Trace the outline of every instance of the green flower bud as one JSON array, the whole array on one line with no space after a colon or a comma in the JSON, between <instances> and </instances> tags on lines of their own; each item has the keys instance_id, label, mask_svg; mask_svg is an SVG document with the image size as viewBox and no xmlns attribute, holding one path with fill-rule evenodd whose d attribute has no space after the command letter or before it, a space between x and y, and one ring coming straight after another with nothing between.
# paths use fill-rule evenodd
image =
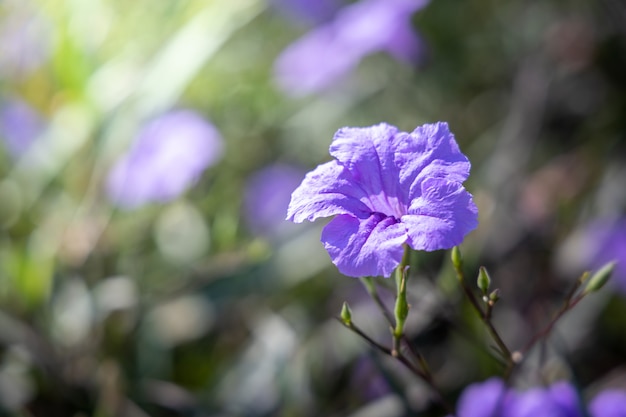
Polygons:
<instances>
[{"instance_id":1,"label":"green flower bud","mask_svg":"<svg viewBox=\"0 0 626 417\"><path fill-rule=\"evenodd\" d=\"M452 249L451 254L451 258L453 265L456 270L458 270L462 269L463 261L462 255L458 246L454 246Z\"/></svg>"},{"instance_id":2,"label":"green flower bud","mask_svg":"<svg viewBox=\"0 0 626 417\"><path fill-rule=\"evenodd\" d=\"M586 287L583 293L589 293L597 291L601 289L606 283L610 278L612 274L616 264L614 261L606 264L602 267L590 278Z\"/></svg>"},{"instance_id":3,"label":"green flower bud","mask_svg":"<svg viewBox=\"0 0 626 417\"><path fill-rule=\"evenodd\" d=\"M497 302L500 298L500 290L498 289L496 289L490 293L488 299L489 297L489 302L493 303Z\"/></svg>"},{"instance_id":4,"label":"green flower bud","mask_svg":"<svg viewBox=\"0 0 626 417\"><path fill-rule=\"evenodd\" d=\"M485 267L481 266L479 269L479 271L477 279L477 285L484 295L488 293L490 285L491 285L491 279L488 272Z\"/></svg>"},{"instance_id":5,"label":"green flower bud","mask_svg":"<svg viewBox=\"0 0 626 417\"><path fill-rule=\"evenodd\" d=\"M344 301L341 312L341 319L345 325L350 326L352 323L352 313L350 308L347 302Z\"/></svg>"}]
</instances>

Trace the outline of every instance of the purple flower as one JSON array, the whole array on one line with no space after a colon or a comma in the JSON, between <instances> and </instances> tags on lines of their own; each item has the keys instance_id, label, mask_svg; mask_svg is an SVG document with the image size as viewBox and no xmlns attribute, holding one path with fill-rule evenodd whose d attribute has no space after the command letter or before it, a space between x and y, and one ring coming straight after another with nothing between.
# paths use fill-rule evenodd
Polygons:
<instances>
[{"instance_id":1,"label":"purple flower","mask_svg":"<svg viewBox=\"0 0 626 417\"><path fill-rule=\"evenodd\" d=\"M269 238L282 237L286 232L285 226L290 226L284 220L284 214L288 207L292 192L301 182L305 172L298 168L284 164L277 164L266 167L250 177L247 184L244 197L244 214L251 231L258 235Z\"/></svg>"},{"instance_id":2,"label":"purple flower","mask_svg":"<svg viewBox=\"0 0 626 417\"><path fill-rule=\"evenodd\" d=\"M461 243L465 235L477 226L477 208L462 184L469 175L470 163L461 152L447 124L442 122L417 127L412 133L401 132L395 127L384 123L366 128L341 128L334 136L329 152L336 159L321 165L307 175L300 186L293 192L287 218L299 223L305 220L312 221L320 217L336 216L323 230L321 239L333 262L343 274L350 276L389 276L399 264L403 255L403 245L408 244L412 249L430 251L450 248Z\"/></svg>"},{"instance_id":3,"label":"purple flower","mask_svg":"<svg viewBox=\"0 0 626 417\"><path fill-rule=\"evenodd\" d=\"M275 68L275 73L278 84L285 92L297 96L320 91L334 84L356 67L362 58L375 52L386 51L398 59L406 61L417 61L422 53L422 43L415 33L411 25L411 14L427 4L427 0L364 0L343 8L331 22L319 27L291 45L279 56Z\"/></svg>"},{"instance_id":4,"label":"purple flower","mask_svg":"<svg viewBox=\"0 0 626 417\"><path fill-rule=\"evenodd\" d=\"M613 389L609 389L598 394L590 403L589 408L592 417L626 417L626 394L625 392Z\"/></svg>"},{"instance_id":5,"label":"purple flower","mask_svg":"<svg viewBox=\"0 0 626 417\"><path fill-rule=\"evenodd\" d=\"M138 134L130 151L116 163L108 177L107 190L112 201L121 207L134 208L150 202L165 202L176 198L195 183L205 169L218 161L222 155L223 145L219 132L209 123L196 113L188 110L179 110L164 115L148 123Z\"/></svg>"},{"instance_id":6,"label":"purple flower","mask_svg":"<svg viewBox=\"0 0 626 417\"><path fill-rule=\"evenodd\" d=\"M456 417L584 417L582 405L575 389L572 385L566 382L558 382L546 388L532 388L526 391L518 391L514 389L507 389L501 379L493 378L483 382L470 385L464 391L459 399Z\"/></svg>"},{"instance_id":7,"label":"purple flower","mask_svg":"<svg viewBox=\"0 0 626 417\"><path fill-rule=\"evenodd\" d=\"M27 151L31 145L41 134L44 128L44 123L38 113L27 104L19 100L13 100L3 104L0 108L0 136L4 141L6 148L12 156L17 158Z\"/></svg>"},{"instance_id":8,"label":"purple flower","mask_svg":"<svg viewBox=\"0 0 626 417\"><path fill-rule=\"evenodd\" d=\"M575 388L567 382L558 382L547 388L533 388L523 392L512 392L510 401L507 401L506 408L506 412L502 416L513 417L585 417L580 401Z\"/></svg>"},{"instance_id":9,"label":"purple flower","mask_svg":"<svg viewBox=\"0 0 626 417\"><path fill-rule=\"evenodd\" d=\"M616 219L598 219L589 224L585 233L586 245L587 266L595 270L608 262L617 261L612 280L613 284L622 294L626 294L626 218L618 218Z\"/></svg>"},{"instance_id":10,"label":"purple flower","mask_svg":"<svg viewBox=\"0 0 626 417\"><path fill-rule=\"evenodd\" d=\"M501 379L493 378L483 382L470 385L463 392L459 399L457 407L457 417L583 417L587 415L584 411L584 407L576 390L571 384L563 381L555 383L546 388L535 387L525 391L518 391L514 389L507 389ZM609 389L597 395L589 405L589 417L626 417L626 393L615 389Z\"/></svg>"},{"instance_id":11,"label":"purple flower","mask_svg":"<svg viewBox=\"0 0 626 417\"><path fill-rule=\"evenodd\" d=\"M506 393L506 388L504 382L498 378L492 378L481 383L472 384L465 389L458 402L457 409L457 417L498 417L502 415L502 409Z\"/></svg>"}]
</instances>

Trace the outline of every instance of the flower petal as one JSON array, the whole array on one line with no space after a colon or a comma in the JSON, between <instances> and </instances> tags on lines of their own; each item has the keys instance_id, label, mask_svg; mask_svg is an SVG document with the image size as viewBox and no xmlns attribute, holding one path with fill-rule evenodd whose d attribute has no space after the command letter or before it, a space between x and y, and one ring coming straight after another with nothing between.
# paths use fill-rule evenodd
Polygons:
<instances>
[{"instance_id":1,"label":"flower petal","mask_svg":"<svg viewBox=\"0 0 626 417\"><path fill-rule=\"evenodd\" d=\"M347 215L341 215L334 218L323 230L321 239L333 262L342 274L355 277L368 276L381 276L389 277L400 262L404 253L403 246L407 238L405 227L394 219L383 215L378 212L365 219L360 219Z\"/></svg>"},{"instance_id":2,"label":"flower petal","mask_svg":"<svg viewBox=\"0 0 626 417\"><path fill-rule=\"evenodd\" d=\"M446 122L439 122L432 124L426 124L418 127L410 134L404 133L397 136L395 148L396 162L399 167L399 176L402 187L408 189L410 199L419 197L421 189L421 182L430 177L442 178L460 183L464 182L469 175L470 163L466 156L462 154Z\"/></svg>"},{"instance_id":3,"label":"flower petal","mask_svg":"<svg viewBox=\"0 0 626 417\"><path fill-rule=\"evenodd\" d=\"M406 225L409 238L408 243L413 249L430 251L450 248L461 243L465 235L477 227L478 223L478 210L472 200L471 194L467 192L460 183L438 178L428 178L422 182L421 195L412 202L407 215L403 216L401 220Z\"/></svg>"},{"instance_id":4,"label":"flower petal","mask_svg":"<svg viewBox=\"0 0 626 417\"><path fill-rule=\"evenodd\" d=\"M399 171L394 158L395 150L395 136L398 131L397 127L382 123L374 126L363 128L342 128L337 131L330 147L330 153L351 173L354 183L358 185L369 198L366 202L372 211L400 217L405 211L408 204L407 197L408 193L402 190L398 181Z\"/></svg>"},{"instance_id":5,"label":"flower petal","mask_svg":"<svg viewBox=\"0 0 626 417\"><path fill-rule=\"evenodd\" d=\"M358 199L363 197L361 189L355 187L346 170L335 161L331 161L321 165L311 172L307 174L301 184L292 194L287 213L287 219L299 223L305 220L313 221L318 218L341 214L348 214L358 217L365 217L369 216L369 209Z\"/></svg>"}]
</instances>

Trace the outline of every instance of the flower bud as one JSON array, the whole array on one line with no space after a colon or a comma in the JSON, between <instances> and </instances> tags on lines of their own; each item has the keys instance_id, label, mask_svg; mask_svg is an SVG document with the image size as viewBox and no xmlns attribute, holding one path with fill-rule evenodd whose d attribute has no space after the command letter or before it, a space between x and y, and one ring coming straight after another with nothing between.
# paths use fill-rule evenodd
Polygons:
<instances>
[{"instance_id":1,"label":"flower bud","mask_svg":"<svg viewBox=\"0 0 626 417\"><path fill-rule=\"evenodd\" d=\"M452 249L451 254L451 258L453 265L456 270L460 270L462 268L463 260L462 255L458 246L454 246Z\"/></svg>"},{"instance_id":2,"label":"flower bud","mask_svg":"<svg viewBox=\"0 0 626 417\"><path fill-rule=\"evenodd\" d=\"M500 290L498 289L496 289L490 293L488 298L490 303L491 303L495 304L500 298Z\"/></svg>"},{"instance_id":3,"label":"flower bud","mask_svg":"<svg viewBox=\"0 0 626 417\"><path fill-rule=\"evenodd\" d=\"M617 263L613 261L606 264L602 267L590 278L586 287L583 293L589 293L597 291L601 289L606 283L610 278L612 274L616 264Z\"/></svg>"},{"instance_id":4,"label":"flower bud","mask_svg":"<svg viewBox=\"0 0 626 417\"><path fill-rule=\"evenodd\" d=\"M340 317L342 321L346 326L350 326L352 323L352 313L350 308L347 302L344 301L342 308Z\"/></svg>"},{"instance_id":5,"label":"flower bud","mask_svg":"<svg viewBox=\"0 0 626 417\"><path fill-rule=\"evenodd\" d=\"M477 284L478 288L482 291L482 293L486 295L488 293L490 285L491 285L491 279L485 267L481 266L479 269L479 271L477 279Z\"/></svg>"}]
</instances>

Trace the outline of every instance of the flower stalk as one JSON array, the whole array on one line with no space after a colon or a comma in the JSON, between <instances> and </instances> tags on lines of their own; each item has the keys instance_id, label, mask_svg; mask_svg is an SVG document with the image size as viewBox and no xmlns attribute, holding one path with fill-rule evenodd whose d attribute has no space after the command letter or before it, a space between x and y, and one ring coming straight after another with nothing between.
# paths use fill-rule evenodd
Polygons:
<instances>
[{"instance_id":1,"label":"flower stalk","mask_svg":"<svg viewBox=\"0 0 626 417\"><path fill-rule=\"evenodd\" d=\"M393 336L393 348L392 352L393 356L397 356L399 353L400 342L404 334L404 328L410 307L407 301L406 292L406 286L408 274L410 249L409 249L408 245L404 245L404 253L400 265L397 267L395 277L396 281L397 293L396 301L394 310L395 318L395 326L392 332Z\"/></svg>"},{"instance_id":2,"label":"flower stalk","mask_svg":"<svg viewBox=\"0 0 626 417\"><path fill-rule=\"evenodd\" d=\"M493 306L498 296L496 292L492 300L488 297L487 307L483 310L479 302L472 291L467 284L463 270L463 259L460 251L458 247L454 247L451 254L452 262L460 285L466 297L477 313L497 347L499 355L506 361L507 373L511 371L516 363L516 359L511 351L501 337L499 333L491 321L491 314ZM484 272L485 276L489 276L485 268L481 267Z\"/></svg>"}]
</instances>

